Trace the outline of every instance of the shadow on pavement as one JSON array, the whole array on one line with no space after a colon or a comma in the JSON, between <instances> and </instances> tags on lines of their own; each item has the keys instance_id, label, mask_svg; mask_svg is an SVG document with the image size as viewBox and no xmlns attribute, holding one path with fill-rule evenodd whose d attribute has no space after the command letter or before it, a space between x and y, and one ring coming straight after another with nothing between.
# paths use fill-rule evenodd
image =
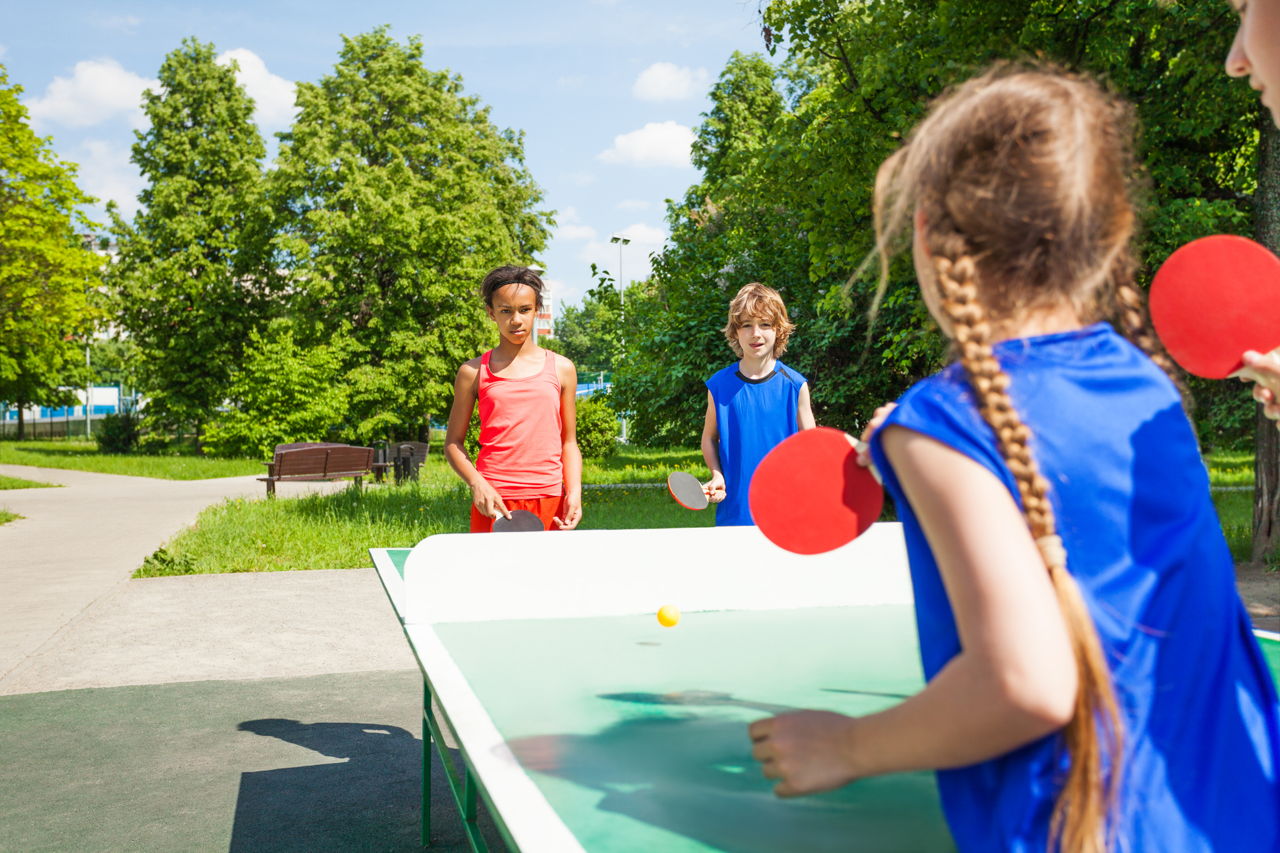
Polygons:
<instances>
[{"instance_id":1,"label":"shadow on pavement","mask_svg":"<svg viewBox=\"0 0 1280 853\"><path fill-rule=\"evenodd\" d=\"M256 851L382 851L419 850L422 741L399 726L365 723L304 723L291 719L267 718L241 722L236 729L302 746L336 762L241 773L229 853ZM433 754L432 783L434 797L432 803L433 851L466 850L460 817L448 795L442 766ZM502 849L498 835L481 806L481 828L492 849Z\"/></svg>"},{"instance_id":2,"label":"shadow on pavement","mask_svg":"<svg viewBox=\"0 0 1280 853\"><path fill-rule=\"evenodd\" d=\"M241 773L230 847L232 853L252 851L390 850L416 849L418 835L421 741L398 726L356 723L301 723L293 719L268 719L244 721L236 728L295 744L327 757L346 761Z\"/></svg>"}]
</instances>

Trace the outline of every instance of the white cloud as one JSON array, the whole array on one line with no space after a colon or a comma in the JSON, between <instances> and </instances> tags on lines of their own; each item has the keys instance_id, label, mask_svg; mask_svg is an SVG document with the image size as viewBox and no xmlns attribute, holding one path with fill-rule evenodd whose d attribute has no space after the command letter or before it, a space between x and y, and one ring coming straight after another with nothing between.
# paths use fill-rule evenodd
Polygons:
<instances>
[{"instance_id":1,"label":"white cloud","mask_svg":"<svg viewBox=\"0 0 1280 853\"><path fill-rule=\"evenodd\" d=\"M580 90L585 86L586 80L585 76L581 75L566 75L556 78L556 84L557 88L568 90Z\"/></svg>"},{"instance_id":2,"label":"white cloud","mask_svg":"<svg viewBox=\"0 0 1280 853\"><path fill-rule=\"evenodd\" d=\"M612 147L600 153L597 158L604 162L645 166L690 166L690 148L695 136L690 128L672 121L666 121L661 123L648 123L638 130L616 136Z\"/></svg>"},{"instance_id":3,"label":"white cloud","mask_svg":"<svg viewBox=\"0 0 1280 853\"><path fill-rule=\"evenodd\" d=\"M574 241L595 239L597 231L592 227L581 223L579 215L575 207L570 206L559 212L557 216L558 224L555 234L555 238Z\"/></svg>"},{"instance_id":4,"label":"white cloud","mask_svg":"<svg viewBox=\"0 0 1280 853\"><path fill-rule=\"evenodd\" d=\"M237 81L255 102L255 120L262 127L268 129L282 129L290 125L294 118L295 83L269 72L264 61L256 53L244 48L225 51L217 57L216 62L221 65L228 65L234 60L238 67L236 74Z\"/></svg>"},{"instance_id":5,"label":"white cloud","mask_svg":"<svg viewBox=\"0 0 1280 853\"><path fill-rule=\"evenodd\" d=\"M96 125L121 115L127 116L132 128L141 129L146 126L146 119L141 107L142 94L145 89L159 89L159 81L142 77L125 69L114 59L107 58L98 60L85 60L75 64L71 78L57 77L47 86L43 95L25 101L34 127L39 131L47 126L84 127Z\"/></svg>"},{"instance_id":6,"label":"white cloud","mask_svg":"<svg viewBox=\"0 0 1280 853\"><path fill-rule=\"evenodd\" d=\"M145 183L131 160L129 147L97 139L88 139L83 141L70 158L79 165L77 184L87 193L98 198L103 207L108 200L116 201L126 219L131 218L138 208L137 194L141 191Z\"/></svg>"},{"instance_id":7,"label":"white cloud","mask_svg":"<svg viewBox=\"0 0 1280 853\"><path fill-rule=\"evenodd\" d=\"M663 229L641 223L636 223L614 232L629 237L631 241L626 247L603 240L593 240L587 243L579 253L579 259L586 265L594 263L602 270L606 270L612 275L618 275L621 247L621 276L627 282L646 279L651 271L650 255L661 250L666 240L667 232Z\"/></svg>"},{"instance_id":8,"label":"white cloud","mask_svg":"<svg viewBox=\"0 0 1280 853\"><path fill-rule=\"evenodd\" d=\"M682 100L705 94L710 78L707 69L683 67L667 62L658 62L643 70L633 84L632 93L638 100L653 101Z\"/></svg>"},{"instance_id":9,"label":"white cloud","mask_svg":"<svg viewBox=\"0 0 1280 853\"><path fill-rule=\"evenodd\" d=\"M639 211L648 209L652 206L650 201L639 199L627 199L617 203L617 208L623 210Z\"/></svg>"}]
</instances>

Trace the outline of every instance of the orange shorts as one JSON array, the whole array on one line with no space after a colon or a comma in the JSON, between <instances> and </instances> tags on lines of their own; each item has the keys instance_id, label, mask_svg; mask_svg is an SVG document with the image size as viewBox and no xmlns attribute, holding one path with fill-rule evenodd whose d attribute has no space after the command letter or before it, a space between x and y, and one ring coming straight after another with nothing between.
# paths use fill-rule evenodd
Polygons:
<instances>
[{"instance_id":1,"label":"orange shorts","mask_svg":"<svg viewBox=\"0 0 1280 853\"><path fill-rule=\"evenodd\" d=\"M563 517L563 496L520 499L516 498L504 498L504 503L509 511L522 510L528 511L538 516L547 530L559 530L554 521L555 516ZM481 515L473 503L470 518L470 533L491 532L494 519Z\"/></svg>"}]
</instances>

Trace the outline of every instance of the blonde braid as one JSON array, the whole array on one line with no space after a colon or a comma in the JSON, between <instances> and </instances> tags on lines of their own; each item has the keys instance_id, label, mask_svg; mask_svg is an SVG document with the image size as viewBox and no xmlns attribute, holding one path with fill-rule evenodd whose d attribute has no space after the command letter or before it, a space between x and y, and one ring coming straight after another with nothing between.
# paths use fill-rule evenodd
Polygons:
<instances>
[{"instance_id":1,"label":"blonde braid","mask_svg":"<svg viewBox=\"0 0 1280 853\"><path fill-rule=\"evenodd\" d=\"M1116 284L1114 297L1123 335L1142 350L1166 373L1177 388L1183 400L1184 408L1190 413L1193 407L1193 401L1180 370L1168 354L1151 324L1145 298L1140 290L1129 282L1123 281Z\"/></svg>"},{"instance_id":2,"label":"blonde braid","mask_svg":"<svg viewBox=\"0 0 1280 853\"><path fill-rule=\"evenodd\" d=\"M1120 773L1122 730L1116 698L1098 633L1075 581L1066 568L1066 551L1055 531L1056 519L1049 498L1050 484L1040 473L1029 446L1030 431L1017 414L1008 393L1010 379L994 356L990 325L978 297L976 264L969 254L955 251L955 261L939 254L934 257L942 298L942 306L953 326L952 335L983 418L995 432L1001 453L1017 483L1026 522L1048 572L1069 632L1079 678L1073 717L1062 732L1070 760L1069 772L1056 800L1049 831L1049 848L1065 851L1088 853L1109 848L1108 817L1115 799ZM1111 755L1109 774L1104 758Z\"/></svg>"}]
</instances>

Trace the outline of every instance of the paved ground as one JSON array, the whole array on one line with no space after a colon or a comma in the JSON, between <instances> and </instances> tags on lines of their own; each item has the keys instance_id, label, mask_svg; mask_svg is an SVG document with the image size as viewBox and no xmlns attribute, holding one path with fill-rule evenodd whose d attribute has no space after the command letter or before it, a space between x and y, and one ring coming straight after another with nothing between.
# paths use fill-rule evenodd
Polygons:
<instances>
[{"instance_id":1,"label":"paved ground","mask_svg":"<svg viewBox=\"0 0 1280 853\"><path fill-rule=\"evenodd\" d=\"M66 487L0 491L0 506L24 517L0 526L0 692L4 692L9 674L107 593L125 584L146 556L195 519L201 509L229 497L264 495L264 486L252 476L198 481L174 481L0 464L0 474L62 485ZM343 484L290 484L296 493L306 489L332 489Z\"/></svg>"},{"instance_id":2,"label":"paved ground","mask_svg":"<svg viewBox=\"0 0 1280 853\"><path fill-rule=\"evenodd\" d=\"M239 851L418 850L422 683L414 659L372 569L215 575L130 580L141 561L209 506L229 497L262 495L264 486L251 477L182 482L1 465L0 474L63 484L65 488L0 491L0 505L25 517L0 529L0 851L230 850ZM450 851L467 849L438 761L433 765L432 849ZM340 484L280 484L281 497L306 490L343 488ZM494 829L484 823L490 844L499 845Z\"/></svg>"},{"instance_id":3,"label":"paved ground","mask_svg":"<svg viewBox=\"0 0 1280 853\"><path fill-rule=\"evenodd\" d=\"M227 497L262 494L263 486L252 477L182 482L1 465L0 474L64 484L66 488L0 491L0 505L26 518L0 526L0 851L217 850L249 851L416 850L421 740L421 679L396 620L371 569L128 579L144 558L194 519L200 510ZM1258 626L1280 630L1280 576L1256 571L1240 580ZM432 834L438 850L466 850L456 812L447 802L441 766L433 766ZM281 496L308 488L342 488L342 484L281 484ZM499 844L491 826L486 827L490 844Z\"/></svg>"}]
</instances>

